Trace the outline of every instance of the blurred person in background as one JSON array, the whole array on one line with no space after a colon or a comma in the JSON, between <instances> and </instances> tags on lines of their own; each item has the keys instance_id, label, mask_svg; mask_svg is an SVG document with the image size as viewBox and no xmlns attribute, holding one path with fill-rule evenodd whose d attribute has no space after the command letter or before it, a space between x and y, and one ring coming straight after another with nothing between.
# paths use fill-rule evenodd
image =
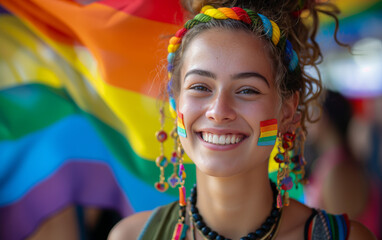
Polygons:
<instances>
[{"instance_id":1,"label":"blurred person in background","mask_svg":"<svg viewBox=\"0 0 382 240\"><path fill-rule=\"evenodd\" d=\"M311 172L309 179L309 183L306 187L306 204L312 207L324 208L331 212L336 213L347 212L351 218L356 219L364 224L377 235L380 240L380 215L381 209L380 204L380 191L368 176L365 165L353 154L353 149L349 143L349 124L352 120L353 112L350 102L343 96L340 93L328 90L323 105L323 110L321 118L317 123L308 126L307 157L310 167L309 172Z\"/></svg>"}]
</instances>

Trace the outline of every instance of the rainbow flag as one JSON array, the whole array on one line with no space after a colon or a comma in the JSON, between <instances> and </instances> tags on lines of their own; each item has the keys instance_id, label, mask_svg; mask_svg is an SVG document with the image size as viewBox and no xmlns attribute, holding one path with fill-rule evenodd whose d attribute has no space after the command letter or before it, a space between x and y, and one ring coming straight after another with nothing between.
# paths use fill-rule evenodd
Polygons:
<instances>
[{"instance_id":1,"label":"rainbow flag","mask_svg":"<svg viewBox=\"0 0 382 240\"><path fill-rule=\"evenodd\" d=\"M148 210L178 199L178 189L170 189L165 193L158 192L153 185L159 179L159 170L154 163L160 152L160 146L155 137L155 132L160 129L158 99L162 76L158 75L162 60L166 59L168 38L178 29L183 19L183 13L178 2L174 0L141 1L100 1L84 5L74 1L30 0L0 0L0 154L1 158L0 177L0 239L23 239L33 233L43 220L70 205L90 206L115 210L124 217L136 211ZM185 188L190 189L195 181L195 169L187 158L185 164L188 176ZM171 156L172 141L165 141L166 156ZM171 165L164 170L167 177L174 171ZM169 134L173 121L167 121L165 129Z\"/></svg>"},{"instance_id":2,"label":"rainbow flag","mask_svg":"<svg viewBox=\"0 0 382 240\"><path fill-rule=\"evenodd\" d=\"M277 135L277 119L269 119L271 120L261 121L260 124L260 136L258 140L258 146L265 146L274 145L276 141Z\"/></svg>"},{"instance_id":3,"label":"rainbow flag","mask_svg":"<svg viewBox=\"0 0 382 240\"><path fill-rule=\"evenodd\" d=\"M180 136L185 138L186 136L187 138L186 130L185 130L183 114L179 112L178 111L177 124L177 131L179 135Z\"/></svg>"}]
</instances>

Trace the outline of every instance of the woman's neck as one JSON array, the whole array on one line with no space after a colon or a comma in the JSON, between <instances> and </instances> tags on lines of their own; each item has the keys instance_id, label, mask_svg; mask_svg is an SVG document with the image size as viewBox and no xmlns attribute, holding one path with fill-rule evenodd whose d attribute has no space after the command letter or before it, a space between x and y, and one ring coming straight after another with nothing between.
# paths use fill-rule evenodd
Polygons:
<instances>
[{"instance_id":1,"label":"woman's neck","mask_svg":"<svg viewBox=\"0 0 382 240\"><path fill-rule=\"evenodd\" d=\"M272 190L269 181L267 171L262 170L257 173L253 172L242 174L227 178L214 177L206 175L197 170L197 207L205 222L211 229L228 238L234 239L238 239L259 228L269 215L272 208L273 198Z\"/></svg>"}]
</instances>

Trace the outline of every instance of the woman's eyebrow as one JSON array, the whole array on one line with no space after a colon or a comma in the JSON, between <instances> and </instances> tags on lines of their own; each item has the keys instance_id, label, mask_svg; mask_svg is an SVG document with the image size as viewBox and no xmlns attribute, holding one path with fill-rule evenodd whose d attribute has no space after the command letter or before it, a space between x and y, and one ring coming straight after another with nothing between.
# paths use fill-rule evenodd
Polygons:
<instances>
[{"instance_id":1,"label":"woman's eyebrow","mask_svg":"<svg viewBox=\"0 0 382 240\"><path fill-rule=\"evenodd\" d=\"M239 79L251 78L253 77L258 78L262 80L266 83L269 88L270 86L270 85L268 81L264 76L259 73L255 72L242 72L244 73L240 73L233 75L232 79L236 80Z\"/></svg>"},{"instance_id":2,"label":"woman's eyebrow","mask_svg":"<svg viewBox=\"0 0 382 240\"><path fill-rule=\"evenodd\" d=\"M216 79L216 75L213 73L205 70L197 69L193 69L189 71L185 74L184 80L190 75L195 74L201 76L207 77L209 78Z\"/></svg>"}]
</instances>

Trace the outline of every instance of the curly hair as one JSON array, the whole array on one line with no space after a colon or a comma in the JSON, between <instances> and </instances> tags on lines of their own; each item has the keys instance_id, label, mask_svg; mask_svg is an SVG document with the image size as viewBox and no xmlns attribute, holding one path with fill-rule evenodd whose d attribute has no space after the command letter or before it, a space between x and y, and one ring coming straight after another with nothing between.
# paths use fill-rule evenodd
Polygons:
<instances>
[{"instance_id":1,"label":"curly hair","mask_svg":"<svg viewBox=\"0 0 382 240\"><path fill-rule=\"evenodd\" d=\"M260 13L276 23L285 36L290 42L299 59L299 72L290 73L285 65L285 53L276 48L269 40L264 41L269 54L272 56L275 82L278 92L282 100L287 99L297 91L300 97L297 111L301 113L301 127L305 130L305 121L312 122L318 120L309 113L309 107L313 105L319 107L318 100L322 90L321 76L317 66L322 60L322 54L319 46L315 39L319 28L319 12L334 18L335 24L334 40L341 46L347 46L338 41L337 36L339 23L336 15L339 14L339 9L331 3L327 2L317 2L313 0L287 0L283 1L277 0L237 1L217 0L183 0L182 3L185 9L189 11L189 15L190 19L200 12L203 6L210 5L216 8L223 7L238 7ZM185 34L179 47L176 51L172 63L172 75L173 81L170 87L170 91L176 98L180 90L180 83L179 79L182 62L182 56L192 39L205 30L213 28L220 28L232 30L238 29L246 31L250 31L261 38L265 38L262 27L252 29L246 24L242 22L230 19L221 21L214 19L205 23L194 26ZM303 10L311 16L309 25L301 21L300 14ZM307 67L315 69L317 73L317 78L310 76L306 71Z\"/></svg>"}]
</instances>

